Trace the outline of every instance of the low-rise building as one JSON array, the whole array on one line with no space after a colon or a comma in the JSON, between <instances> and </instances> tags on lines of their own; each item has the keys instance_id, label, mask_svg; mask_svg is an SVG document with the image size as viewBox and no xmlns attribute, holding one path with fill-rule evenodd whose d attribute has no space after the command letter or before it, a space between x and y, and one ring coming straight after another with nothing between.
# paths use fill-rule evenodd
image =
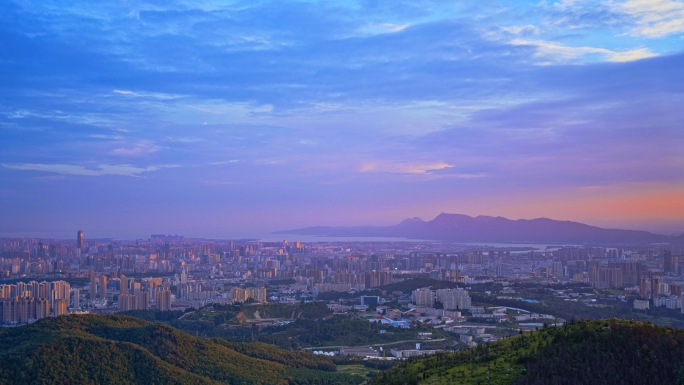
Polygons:
<instances>
[{"instance_id":1,"label":"low-rise building","mask_svg":"<svg viewBox=\"0 0 684 385\"><path fill-rule=\"evenodd\" d=\"M642 310L648 309L650 308L649 304L650 305L648 300L637 300L635 299L633 304L633 308L635 309Z\"/></svg>"},{"instance_id":2,"label":"low-rise building","mask_svg":"<svg viewBox=\"0 0 684 385\"><path fill-rule=\"evenodd\" d=\"M350 347L346 348L340 348L340 355L352 355L366 357L379 357L380 353L376 350L371 347Z\"/></svg>"},{"instance_id":3,"label":"low-rise building","mask_svg":"<svg viewBox=\"0 0 684 385\"><path fill-rule=\"evenodd\" d=\"M419 350L415 349L407 350L397 350L393 349L389 352L394 356L398 358L406 358L422 356L426 356L436 354L442 352L441 350Z\"/></svg>"}]
</instances>

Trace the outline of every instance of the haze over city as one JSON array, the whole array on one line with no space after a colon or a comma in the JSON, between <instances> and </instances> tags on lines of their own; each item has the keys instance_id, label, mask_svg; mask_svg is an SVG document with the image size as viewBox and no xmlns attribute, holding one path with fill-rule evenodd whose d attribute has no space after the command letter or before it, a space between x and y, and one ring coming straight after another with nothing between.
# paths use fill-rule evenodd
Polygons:
<instances>
[{"instance_id":1,"label":"haze over city","mask_svg":"<svg viewBox=\"0 0 684 385\"><path fill-rule=\"evenodd\" d=\"M141 238L157 232L215 238L260 237L273 231L318 225L394 225L406 218L432 219L441 212L529 219L540 217L578 221L598 226L646 230L669 234L684 232L683 71L684 4L680 1L562 1L535 2L459 1L222 2L54 3L5 2L0 17L0 201L0 236L37 236L72 239L75 229L84 229L89 237Z\"/></svg>"}]
</instances>

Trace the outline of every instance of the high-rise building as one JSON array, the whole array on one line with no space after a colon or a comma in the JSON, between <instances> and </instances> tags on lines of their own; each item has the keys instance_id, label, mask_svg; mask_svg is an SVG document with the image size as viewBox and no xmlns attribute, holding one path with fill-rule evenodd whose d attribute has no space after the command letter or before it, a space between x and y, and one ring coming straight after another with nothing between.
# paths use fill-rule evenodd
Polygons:
<instances>
[{"instance_id":1,"label":"high-rise building","mask_svg":"<svg viewBox=\"0 0 684 385\"><path fill-rule=\"evenodd\" d=\"M664 253L664 272L666 273L670 272L673 273L677 273L678 261L679 263L679 257L675 256L672 255L672 251L670 250L665 250Z\"/></svg>"},{"instance_id":2,"label":"high-rise building","mask_svg":"<svg viewBox=\"0 0 684 385\"><path fill-rule=\"evenodd\" d=\"M136 304L137 300L136 296L127 294L120 294L118 297L118 309L121 311L136 310L137 308Z\"/></svg>"},{"instance_id":3,"label":"high-rise building","mask_svg":"<svg viewBox=\"0 0 684 385\"><path fill-rule=\"evenodd\" d=\"M156 308L161 311L163 311L170 310L171 306L171 291L169 290L161 290L157 292L156 297Z\"/></svg>"},{"instance_id":4,"label":"high-rise building","mask_svg":"<svg viewBox=\"0 0 684 385\"><path fill-rule=\"evenodd\" d=\"M72 302L71 300L72 305L71 306L76 309L80 308L80 289L73 289L72 292Z\"/></svg>"},{"instance_id":5,"label":"high-rise building","mask_svg":"<svg viewBox=\"0 0 684 385\"><path fill-rule=\"evenodd\" d=\"M36 306L36 313L35 319L39 319L48 317L50 314L50 304L48 299L46 298L39 298L35 300Z\"/></svg>"},{"instance_id":6,"label":"high-rise building","mask_svg":"<svg viewBox=\"0 0 684 385\"><path fill-rule=\"evenodd\" d=\"M258 288L260 287L256 287L254 288L250 288L246 290L247 292L247 298L251 298L257 302L266 302L266 290L264 287Z\"/></svg>"},{"instance_id":7,"label":"high-rise building","mask_svg":"<svg viewBox=\"0 0 684 385\"><path fill-rule=\"evenodd\" d=\"M231 298L234 302L238 302L242 303L249 299L251 299L257 302L266 302L266 289L263 287L257 287L244 289L237 287L231 288Z\"/></svg>"},{"instance_id":8,"label":"high-rise building","mask_svg":"<svg viewBox=\"0 0 684 385\"><path fill-rule=\"evenodd\" d=\"M142 292L136 295L137 301L137 309L142 310L148 310L150 306L150 293L148 292Z\"/></svg>"},{"instance_id":9,"label":"high-rise building","mask_svg":"<svg viewBox=\"0 0 684 385\"><path fill-rule=\"evenodd\" d=\"M622 270L618 268L598 268L599 281L601 283L600 287L614 287L619 288L623 287Z\"/></svg>"},{"instance_id":10,"label":"high-rise building","mask_svg":"<svg viewBox=\"0 0 684 385\"><path fill-rule=\"evenodd\" d=\"M247 297L246 294L247 294L245 290L241 288L237 287L233 287L231 290L231 299L235 302L241 303L246 301Z\"/></svg>"},{"instance_id":11,"label":"high-rise building","mask_svg":"<svg viewBox=\"0 0 684 385\"><path fill-rule=\"evenodd\" d=\"M651 296L654 298L658 297L661 293L660 288L661 290L661 285L659 285L663 282L663 278L659 276L655 276L651 278Z\"/></svg>"},{"instance_id":12,"label":"high-rise building","mask_svg":"<svg viewBox=\"0 0 684 385\"><path fill-rule=\"evenodd\" d=\"M430 307L434 306L435 300L435 295L434 291L433 291L428 288L420 288L413 291L412 295L414 303L418 306L425 307Z\"/></svg>"},{"instance_id":13,"label":"high-rise building","mask_svg":"<svg viewBox=\"0 0 684 385\"><path fill-rule=\"evenodd\" d=\"M38 293L37 298L46 298L46 300L49 296L48 293L50 289L50 284L47 282L42 282L38 284Z\"/></svg>"},{"instance_id":14,"label":"high-rise building","mask_svg":"<svg viewBox=\"0 0 684 385\"><path fill-rule=\"evenodd\" d=\"M445 310L462 310L471 308L471 298L469 295L468 291L461 288L456 289L445 289L437 290L436 295L437 301L442 303Z\"/></svg>"},{"instance_id":15,"label":"high-rise building","mask_svg":"<svg viewBox=\"0 0 684 385\"><path fill-rule=\"evenodd\" d=\"M55 304L57 300L66 300L68 305L70 297L70 284L64 281L58 281L50 283L52 288L50 298L53 309L55 309Z\"/></svg>"},{"instance_id":16,"label":"high-rise building","mask_svg":"<svg viewBox=\"0 0 684 385\"><path fill-rule=\"evenodd\" d=\"M123 274L120 278L120 295L124 295L128 294L128 278L124 275Z\"/></svg>"},{"instance_id":17,"label":"high-rise building","mask_svg":"<svg viewBox=\"0 0 684 385\"><path fill-rule=\"evenodd\" d=\"M100 281L99 296L100 298L105 299L107 298L107 276L104 275L100 277Z\"/></svg>"},{"instance_id":18,"label":"high-rise building","mask_svg":"<svg viewBox=\"0 0 684 385\"><path fill-rule=\"evenodd\" d=\"M77 237L77 248L82 250L84 247L84 234L82 230L78 230Z\"/></svg>"},{"instance_id":19,"label":"high-rise building","mask_svg":"<svg viewBox=\"0 0 684 385\"><path fill-rule=\"evenodd\" d=\"M70 284L64 281L56 281L51 283L52 285L52 289L55 293L55 299L69 299L71 290L70 289Z\"/></svg>"},{"instance_id":20,"label":"high-rise building","mask_svg":"<svg viewBox=\"0 0 684 385\"><path fill-rule=\"evenodd\" d=\"M65 315L69 314L68 313L67 304L67 300L65 299L57 299L59 300L55 300L53 313L55 317Z\"/></svg>"},{"instance_id":21,"label":"high-rise building","mask_svg":"<svg viewBox=\"0 0 684 385\"><path fill-rule=\"evenodd\" d=\"M640 297L645 298L649 298L652 296L652 292L651 279L645 277L640 279L639 288L639 293Z\"/></svg>"},{"instance_id":22,"label":"high-rise building","mask_svg":"<svg viewBox=\"0 0 684 385\"><path fill-rule=\"evenodd\" d=\"M90 278L90 298L91 300L96 298L97 296L97 277L93 275Z\"/></svg>"}]
</instances>

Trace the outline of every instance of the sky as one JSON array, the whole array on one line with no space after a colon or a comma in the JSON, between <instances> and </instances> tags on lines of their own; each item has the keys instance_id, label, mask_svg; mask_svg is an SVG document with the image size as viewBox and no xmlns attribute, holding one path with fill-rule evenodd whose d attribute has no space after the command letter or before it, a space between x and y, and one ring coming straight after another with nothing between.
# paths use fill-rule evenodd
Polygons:
<instances>
[{"instance_id":1,"label":"sky","mask_svg":"<svg viewBox=\"0 0 684 385\"><path fill-rule=\"evenodd\" d=\"M315 225L390 225L412 216L429 220L442 212L522 218L548 217L616 228L644 229L664 233L684 233L684 0L388 1L370 0L348 1L6 1L0 13L0 236L72 238L79 228L91 237L144 238L157 233L220 238L257 237L272 231Z\"/></svg>"}]
</instances>

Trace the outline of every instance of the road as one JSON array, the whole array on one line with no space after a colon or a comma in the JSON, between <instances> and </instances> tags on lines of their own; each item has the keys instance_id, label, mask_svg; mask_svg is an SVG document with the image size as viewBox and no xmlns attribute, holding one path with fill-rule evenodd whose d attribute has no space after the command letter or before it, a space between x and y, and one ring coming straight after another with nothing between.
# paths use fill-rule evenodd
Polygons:
<instances>
[{"instance_id":1,"label":"road","mask_svg":"<svg viewBox=\"0 0 684 385\"><path fill-rule=\"evenodd\" d=\"M348 348L359 347L365 347L369 346L376 347L395 345L399 344L412 342L417 343L424 343L439 342L447 340L443 337L442 339L428 340L421 339L415 340L406 340L386 343L378 344L372 344L357 346L327 346L313 347L303 348L303 350L328 349Z\"/></svg>"}]
</instances>

